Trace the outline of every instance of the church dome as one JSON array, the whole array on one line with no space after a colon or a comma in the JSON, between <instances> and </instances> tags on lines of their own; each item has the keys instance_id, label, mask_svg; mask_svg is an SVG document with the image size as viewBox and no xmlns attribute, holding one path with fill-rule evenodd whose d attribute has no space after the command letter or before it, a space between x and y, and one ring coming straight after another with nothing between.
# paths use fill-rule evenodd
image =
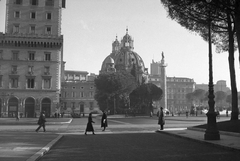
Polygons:
<instances>
[{"instance_id":1,"label":"church dome","mask_svg":"<svg viewBox=\"0 0 240 161\"><path fill-rule=\"evenodd\" d=\"M119 71L124 70L132 74L135 78L138 83L141 83L146 78L148 74L147 70L142 59L137 53L133 51L133 41L132 37L128 34L128 30L127 28L126 33L126 34L122 39L120 45L119 43L116 36L116 40L112 43L113 49L112 53L108 56L105 59L102 64L102 66L100 72L106 72L111 71L109 72L115 71ZM115 49L114 47L119 47Z\"/></svg>"},{"instance_id":2,"label":"church dome","mask_svg":"<svg viewBox=\"0 0 240 161\"><path fill-rule=\"evenodd\" d=\"M107 68L112 67L113 67L114 63L114 60L110 55L106 57L102 64L101 71L107 71Z\"/></svg>"},{"instance_id":3,"label":"church dome","mask_svg":"<svg viewBox=\"0 0 240 161\"><path fill-rule=\"evenodd\" d=\"M145 71L145 66L143 61L141 57L135 52L131 51L127 51L121 50L119 54L116 56L115 61L115 67L118 69L124 69L130 71L134 68L138 71L142 73Z\"/></svg>"}]
</instances>

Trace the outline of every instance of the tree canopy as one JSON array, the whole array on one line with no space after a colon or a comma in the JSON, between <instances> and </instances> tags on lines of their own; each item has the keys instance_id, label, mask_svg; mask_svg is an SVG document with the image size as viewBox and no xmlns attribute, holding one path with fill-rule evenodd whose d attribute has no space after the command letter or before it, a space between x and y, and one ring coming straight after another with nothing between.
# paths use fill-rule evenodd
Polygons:
<instances>
[{"instance_id":1,"label":"tree canopy","mask_svg":"<svg viewBox=\"0 0 240 161\"><path fill-rule=\"evenodd\" d=\"M163 92L161 88L157 87L155 84L151 83L146 83L141 85L137 88L130 94L131 106L131 107L136 109L147 108L149 110L151 110L153 101L161 100Z\"/></svg>"},{"instance_id":2,"label":"tree canopy","mask_svg":"<svg viewBox=\"0 0 240 161\"><path fill-rule=\"evenodd\" d=\"M209 38L208 33L208 27L211 27L211 37L212 43L216 44L216 51L221 52L228 51L229 55L229 66L231 82L232 100L232 111L231 120L237 120L239 112L238 109L238 105L236 81L234 62L234 52L237 48L237 46L239 50L240 38L240 4L239 0L214 0L210 3L207 3L206 0L160 0L168 12L168 16L177 22L182 26L191 31L199 34L206 42ZM240 55L239 58L240 61Z\"/></svg>"},{"instance_id":3,"label":"tree canopy","mask_svg":"<svg viewBox=\"0 0 240 161\"><path fill-rule=\"evenodd\" d=\"M98 76L94 81L96 89L95 98L99 105L101 110L106 110L106 109L108 106L108 102L109 100L117 97L122 98L127 96L125 95L129 95L136 87L136 83L134 78L130 73L123 71L119 71L121 72L109 73L103 73Z\"/></svg>"}]
</instances>

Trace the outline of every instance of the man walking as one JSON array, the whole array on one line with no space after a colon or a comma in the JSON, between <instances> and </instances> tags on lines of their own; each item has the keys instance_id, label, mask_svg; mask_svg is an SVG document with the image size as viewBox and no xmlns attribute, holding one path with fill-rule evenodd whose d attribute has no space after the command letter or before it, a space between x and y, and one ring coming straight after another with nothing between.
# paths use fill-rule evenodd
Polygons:
<instances>
[{"instance_id":1,"label":"man walking","mask_svg":"<svg viewBox=\"0 0 240 161\"><path fill-rule=\"evenodd\" d=\"M39 127L34 131L38 132L38 131L42 126L45 133L46 132L45 125L46 120L45 115L45 111L43 111L40 116L38 122Z\"/></svg>"}]
</instances>

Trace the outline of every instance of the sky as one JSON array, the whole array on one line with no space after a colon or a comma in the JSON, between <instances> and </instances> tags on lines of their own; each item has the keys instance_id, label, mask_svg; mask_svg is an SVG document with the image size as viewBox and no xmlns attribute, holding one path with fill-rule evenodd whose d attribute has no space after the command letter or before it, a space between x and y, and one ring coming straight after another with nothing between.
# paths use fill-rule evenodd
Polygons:
<instances>
[{"instance_id":1,"label":"sky","mask_svg":"<svg viewBox=\"0 0 240 161\"><path fill-rule=\"evenodd\" d=\"M156 62L162 59L161 53L164 52L165 60L167 65L166 72L168 77L184 77L193 79L198 84L208 84L209 78L208 43L202 39L199 35L193 33L182 27L176 22L167 17L167 12L163 7L160 0L72 0L66 0L66 8L62 10L62 28L61 32L64 37L64 46L63 51L66 70L73 70L86 71L89 73L99 74L103 60L112 52L112 42L118 37L119 42L126 33L126 28L128 28L128 33L134 40L134 51L140 55L144 63L150 74L150 65L153 59ZM226 80L228 88L230 86L230 78L227 52L219 54L215 52L215 47L213 46L213 80L215 84L219 80ZM5 32L5 16L6 0L0 0L0 32ZM236 78L238 90L240 90L240 72L238 58L238 52L235 52L235 60Z\"/></svg>"}]
</instances>

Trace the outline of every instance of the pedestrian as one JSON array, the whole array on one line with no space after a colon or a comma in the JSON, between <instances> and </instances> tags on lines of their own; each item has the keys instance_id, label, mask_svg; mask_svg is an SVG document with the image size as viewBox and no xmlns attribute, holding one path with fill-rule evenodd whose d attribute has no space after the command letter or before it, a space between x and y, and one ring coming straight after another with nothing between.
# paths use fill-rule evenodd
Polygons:
<instances>
[{"instance_id":1,"label":"pedestrian","mask_svg":"<svg viewBox=\"0 0 240 161\"><path fill-rule=\"evenodd\" d=\"M228 108L226 111L226 117L228 117Z\"/></svg>"},{"instance_id":2,"label":"pedestrian","mask_svg":"<svg viewBox=\"0 0 240 161\"><path fill-rule=\"evenodd\" d=\"M85 132L85 134L86 136L88 131L92 131L92 134L95 135L92 123L96 123L92 120L92 113L89 113L88 121L87 126Z\"/></svg>"},{"instance_id":3,"label":"pedestrian","mask_svg":"<svg viewBox=\"0 0 240 161\"><path fill-rule=\"evenodd\" d=\"M40 116L38 120L38 123L39 127L34 131L38 132L38 131L42 126L45 133L46 132L45 125L46 120L45 115L45 111L43 111Z\"/></svg>"},{"instance_id":4,"label":"pedestrian","mask_svg":"<svg viewBox=\"0 0 240 161\"><path fill-rule=\"evenodd\" d=\"M103 113L101 121L101 127L103 127L103 130L101 131L105 131L106 127L108 127L107 116L106 112L103 111Z\"/></svg>"},{"instance_id":5,"label":"pedestrian","mask_svg":"<svg viewBox=\"0 0 240 161\"><path fill-rule=\"evenodd\" d=\"M16 121L19 121L20 120L18 112L16 112Z\"/></svg>"},{"instance_id":6,"label":"pedestrian","mask_svg":"<svg viewBox=\"0 0 240 161\"><path fill-rule=\"evenodd\" d=\"M163 107L160 108L159 116L158 123L160 126L160 130L163 130L164 129L165 119L164 118Z\"/></svg>"}]
</instances>

